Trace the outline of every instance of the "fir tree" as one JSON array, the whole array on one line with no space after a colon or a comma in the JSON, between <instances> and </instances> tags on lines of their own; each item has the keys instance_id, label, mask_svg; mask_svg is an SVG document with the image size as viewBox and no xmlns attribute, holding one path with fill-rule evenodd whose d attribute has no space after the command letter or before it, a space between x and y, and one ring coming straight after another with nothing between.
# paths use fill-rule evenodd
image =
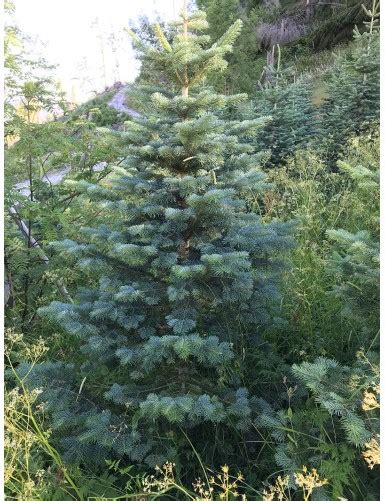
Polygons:
<instances>
[{"instance_id":1,"label":"fir tree","mask_svg":"<svg viewBox=\"0 0 385 501\"><path fill-rule=\"evenodd\" d=\"M275 461L284 473L289 475L291 486L295 487L292 476L305 464L315 467L328 482L319 494L321 499L329 500L348 495L357 495L365 499L370 499L373 491L377 492L378 476L370 473L365 465L358 475L354 465L359 462L364 465L364 449L368 447L371 437L376 437L379 431L379 376L378 355L372 352L364 353L361 349L357 354L357 359L352 366L343 366L333 359L319 357L313 362L304 362L292 366L293 381L289 382L285 376L286 393L284 397L288 408L283 408L285 404L277 410L262 399L258 402L260 413L255 422L260 431L269 430L269 438L274 441Z\"/></svg>"},{"instance_id":2,"label":"fir tree","mask_svg":"<svg viewBox=\"0 0 385 501\"><path fill-rule=\"evenodd\" d=\"M279 165L289 155L299 148L306 147L316 132L315 111L311 101L311 82L305 75L296 79L291 73L290 67L284 70L280 68L280 48L277 44L274 49L278 52L277 67L265 67L267 77L255 97L254 110L260 116L269 115L271 119L264 128L262 134L257 135L256 142L258 149L269 150L271 155L268 165L273 166Z\"/></svg>"},{"instance_id":3,"label":"fir tree","mask_svg":"<svg viewBox=\"0 0 385 501\"><path fill-rule=\"evenodd\" d=\"M159 18L155 22L151 22L147 16L140 16L136 23L130 22L130 28L140 40L148 46L155 48L159 48L159 41L156 35L156 26L159 26L168 42L172 41L173 34L175 35L176 27L167 24ZM139 45L137 48L134 44L133 50L134 49L136 56L141 62L139 74L135 81L136 84L151 84L159 86L159 84L164 84L162 73L162 67L159 67L159 62L153 58L149 57L141 51Z\"/></svg>"},{"instance_id":4,"label":"fir tree","mask_svg":"<svg viewBox=\"0 0 385 501\"><path fill-rule=\"evenodd\" d=\"M349 211L349 228L334 228L326 231L326 235L333 244L331 252L326 261L326 271L335 278L336 282L331 293L343 301L342 315L349 320L356 330L361 329L360 338L361 346L369 345L378 347L377 337L379 330L380 248L380 167L378 140L378 134L373 133L367 137L354 138L350 141L351 155L344 155L344 160L337 160L337 167L350 178L352 191L355 195L352 206ZM361 146L368 148L373 148L370 157L360 155Z\"/></svg>"},{"instance_id":5,"label":"fir tree","mask_svg":"<svg viewBox=\"0 0 385 501\"><path fill-rule=\"evenodd\" d=\"M379 120L380 85L379 72L380 67L379 52L379 4L373 0L372 10L368 10L362 6L370 20L365 23L366 30L360 32L356 27L354 31L354 39L351 53L341 58L334 67L327 86L327 93L328 97L321 109L323 126L323 134L326 139L326 147L329 157L335 161L342 147L350 136L362 133L373 127L373 123Z\"/></svg>"},{"instance_id":6,"label":"fir tree","mask_svg":"<svg viewBox=\"0 0 385 501\"><path fill-rule=\"evenodd\" d=\"M48 363L35 367L30 376L31 383L45 389L41 396L52 416L52 427L61 431L67 460L103 462L109 456L128 456L131 461L159 464L191 449L185 437L189 437L206 462L223 461L236 452L226 438L237 433L234 445L251 425L252 402L243 380L248 353L254 351L263 327L273 321L274 310L270 307L278 298L277 281L280 264L275 256L292 245L290 224L274 221L266 225L259 215L249 212L243 196L251 190L264 191L264 177L257 165L258 155L248 141L265 120L231 121L224 119L226 108L246 100L246 95L223 96L201 88L206 75L226 67L225 55L230 52L242 25L238 21L213 45L201 31L207 28L205 13L198 11L188 16L185 10L177 24L178 32L170 44L159 27L156 32L159 47L147 46L135 37L135 43L146 56L159 62L170 90L177 89L173 98L158 92L151 96L153 115L127 122L123 136L127 142L127 160L105 188L82 181L75 188L94 200L113 223L84 229L78 241L67 240L54 244L67 261L72 260L89 278L89 286L80 289L73 304L54 302L40 310L41 315L61 326L65 333L79 338L81 355L72 366L61 363Z\"/></svg>"}]
</instances>

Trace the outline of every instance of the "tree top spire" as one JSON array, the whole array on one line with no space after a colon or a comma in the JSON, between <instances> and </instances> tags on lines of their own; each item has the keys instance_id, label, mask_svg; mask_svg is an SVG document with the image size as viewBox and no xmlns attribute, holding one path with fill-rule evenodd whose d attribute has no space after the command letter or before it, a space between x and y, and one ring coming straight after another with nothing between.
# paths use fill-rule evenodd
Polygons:
<instances>
[{"instance_id":1,"label":"tree top spire","mask_svg":"<svg viewBox=\"0 0 385 501\"><path fill-rule=\"evenodd\" d=\"M144 56L156 62L160 70L170 83L181 89L182 96L188 97L190 89L200 84L205 79L207 75L215 71L222 71L228 65L224 55L232 51L234 43L242 28L242 21L238 20L233 23L220 39L211 44L210 37L203 32L208 28L205 12L198 10L188 14L185 1L179 19L172 24L174 31L172 36L167 37L159 25L155 26L154 32L157 40L157 46L150 46L141 41L134 31L127 29L135 45Z\"/></svg>"}]
</instances>

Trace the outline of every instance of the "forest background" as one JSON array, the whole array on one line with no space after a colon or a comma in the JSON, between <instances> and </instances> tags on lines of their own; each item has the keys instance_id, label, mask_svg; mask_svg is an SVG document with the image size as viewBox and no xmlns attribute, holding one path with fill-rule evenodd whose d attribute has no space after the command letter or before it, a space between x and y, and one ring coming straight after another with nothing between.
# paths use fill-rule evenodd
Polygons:
<instances>
[{"instance_id":1,"label":"forest background","mask_svg":"<svg viewBox=\"0 0 385 501\"><path fill-rule=\"evenodd\" d=\"M142 18L127 28L142 69L133 85L117 83L81 106L70 104L52 76L54 71L40 55L26 52L28 37L13 24L13 3L6 1L5 56L5 293L6 362L5 425L5 495L7 499L379 499L379 7L378 3L270 2L231 0L199 0L173 24ZM56 184L47 173L65 168L65 180ZM110 103L119 92L124 101L117 110Z\"/></svg>"}]
</instances>

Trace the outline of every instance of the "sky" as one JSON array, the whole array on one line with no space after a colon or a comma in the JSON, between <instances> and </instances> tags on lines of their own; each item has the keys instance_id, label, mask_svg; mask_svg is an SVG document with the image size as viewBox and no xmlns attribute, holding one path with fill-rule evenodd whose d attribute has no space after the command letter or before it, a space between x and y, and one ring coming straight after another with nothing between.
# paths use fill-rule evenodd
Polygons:
<instances>
[{"instance_id":1,"label":"sky","mask_svg":"<svg viewBox=\"0 0 385 501\"><path fill-rule=\"evenodd\" d=\"M39 50L49 63L58 65L54 72L70 100L80 103L91 97L94 91L99 93L106 85L110 85L116 81L129 82L134 80L138 73L139 65L135 60L129 37L124 31L130 20L134 21L141 15L147 15L152 20L158 15L167 21L176 18L184 0L13 0L16 8L15 17L16 23L23 32L38 38L44 44Z\"/></svg>"}]
</instances>

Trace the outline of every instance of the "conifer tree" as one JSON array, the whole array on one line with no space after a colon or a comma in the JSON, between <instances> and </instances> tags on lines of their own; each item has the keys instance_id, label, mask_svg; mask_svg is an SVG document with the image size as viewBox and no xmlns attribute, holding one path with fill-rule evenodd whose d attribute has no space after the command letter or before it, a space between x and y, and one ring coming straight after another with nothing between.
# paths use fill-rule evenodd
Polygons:
<instances>
[{"instance_id":1,"label":"conifer tree","mask_svg":"<svg viewBox=\"0 0 385 501\"><path fill-rule=\"evenodd\" d=\"M245 385L244 374L249 354L256 349L262 329L273 321L274 309L269 308L278 298L277 282L280 266L277 255L292 245L290 224L274 221L266 225L258 214L248 211L244 193L264 191L264 177L257 164L258 155L248 141L265 120L228 121L224 117L226 108L246 100L246 95L223 96L201 88L206 75L226 67L225 55L230 52L241 27L237 22L213 45L201 31L207 28L205 14L199 10L188 16L185 9L176 25L177 33L171 44L157 27L158 47L147 46L135 37L135 42L147 58L153 58L163 70L173 97L158 92L151 96L152 114L128 122L123 136L127 143L127 160L104 188L83 181L76 183L76 189L99 204L110 224L85 228L77 241L69 240L55 243L54 247L84 272L84 287L80 289L73 304L54 302L40 310L41 315L58 324L67 334L79 338L80 357L71 366L58 362L36 366L30 375L31 384L44 388L41 397L52 417L52 427L62 432L66 460L103 463L105 458L126 456L131 460L156 465L191 450L186 435L207 463L229 460L244 432L252 426L252 400ZM232 433L238 434L236 440L228 440Z\"/></svg>"},{"instance_id":2,"label":"conifer tree","mask_svg":"<svg viewBox=\"0 0 385 501\"><path fill-rule=\"evenodd\" d=\"M366 29L360 32L356 26L354 33L354 39L351 53L341 58L333 69L327 88L328 97L322 108L323 134L326 140L326 147L330 157L336 160L341 149L349 137L367 131L379 120L380 84L379 72L380 68L379 47L379 5L377 1L373 0L372 9L368 10L362 6L369 20L364 23Z\"/></svg>"},{"instance_id":3,"label":"conifer tree","mask_svg":"<svg viewBox=\"0 0 385 501\"><path fill-rule=\"evenodd\" d=\"M307 146L309 142L316 132L315 115L315 109L311 101L311 82L304 76L297 78L290 75L291 69L281 70L280 48L278 44L274 49L278 54L278 59L276 67L265 67L265 73L267 77L255 97L254 111L260 116L269 115L271 119L264 128L262 134L257 135L256 142L258 149L269 150L271 155L268 165L272 166L278 165L289 155L299 148Z\"/></svg>"},{"instance_id":4,"label":"conifer tree","mask_svg":"<svg viewBox=\"0 0 385 501\"><path fill-rule=\"evenodd\" d=\"M329 241L333 243L330 255L326 261L326 271L335 278L336 282L333 288L332 294L343 300L343 308L341 314L349 321L356 331L360 330L359 341L363 347L367 344L373 349L378 347L379 320L380 266L380 168L378 133L374 131L367 135L352 139L349 144L350 148L341 160L336 161L338 168L350 179L352 192L352 206L349 211L349 219L350 227L334 228L326 231L326 235ZM360 147L363 151L368 150L371 155L360 155Z\"/></svg>"},{"instance_id":5,"label":"conifer tree","mask_svg":"<svg viewBox=\"0 0 385 501\"><path fill-rule=\"evenodd\" d=\"M312 362L303 362L292 366L291 371L294 378L287 392L288 402L288 409L275 410L273 406L262 399L258 402L262 411L255 422L261 431L268 430L274 449L274 458L278 467L293 480L293 474L300 469L303 464L312 464L328 482L312 499L332 500L349 495L365 499L374 499L373 493L378 492L378 474L367 469L365 449L369 449L371 439L378 445L379 421L379 377L378 354L361 350L357 354L357 360L350 366L345 366L334 360L323 357L319 357ZM365 468L357 470L354 464L361 463ZM377 463L373 462L371 468Z\"/></svg>"}]
</instances>

